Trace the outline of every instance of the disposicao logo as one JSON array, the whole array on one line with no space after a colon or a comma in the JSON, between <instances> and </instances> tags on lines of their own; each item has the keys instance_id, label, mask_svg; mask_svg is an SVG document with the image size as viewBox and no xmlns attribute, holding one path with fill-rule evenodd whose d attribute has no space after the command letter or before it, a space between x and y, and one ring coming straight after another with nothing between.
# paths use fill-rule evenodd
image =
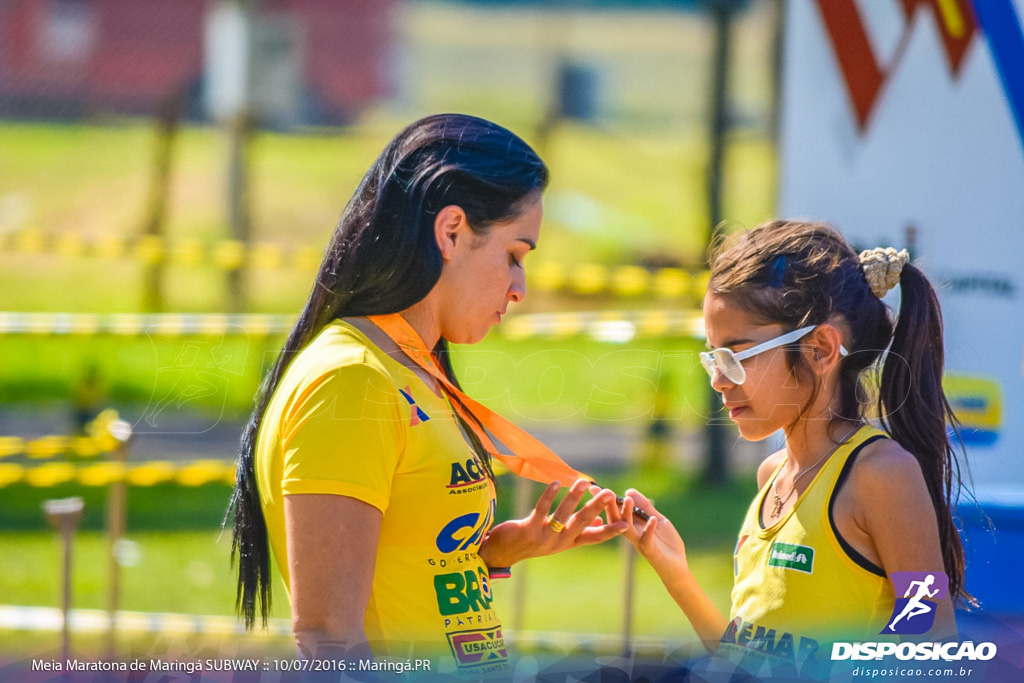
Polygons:
<instances>
[{"instance_id":1,"label":"disposicao logo","mask_svg":"<svg viewBox=\"0 0 1024 683\"><path fill-rule=\"evenodd\" d=\"M893 572L889 575L893 583L895 595L904 597L897 597L893 611L887 624L880 633L885 634L915 635L926 633L934 623L938 601L948 599L948 576L942 572Z\"/></svg>"},{"instance_id":2,"label":"disposicao logo","mask_svg":"<svg viewBox=\"0 0 1024 683\"><path fill-rule=\"evenodd\" d=\"M939 601L948 600L948 576L942 572L892 572L890 576L897 597L892 613L880 634L887 635L917 635L925 633L933 626ZM946 642L837 642L832 644L831 660L879 660L887 656L894 656L900 660L985 661L994 658L997 653L997 646L990 642L975 643L971 641Z\"/></svg>"}]
</instances>

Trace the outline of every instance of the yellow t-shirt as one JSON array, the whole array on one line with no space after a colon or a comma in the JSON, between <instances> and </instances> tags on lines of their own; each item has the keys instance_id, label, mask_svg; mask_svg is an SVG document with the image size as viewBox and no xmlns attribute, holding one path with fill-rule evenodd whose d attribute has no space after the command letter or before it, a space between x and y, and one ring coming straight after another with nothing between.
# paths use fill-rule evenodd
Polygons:
<instances>
[{"instance_id":1,"label":"yellow t-shirt","mask_svg":"<svg viewBox=\"0 0 1024 683\"><path fill-rule=\"evenodd\" d=\"M452 656L462 672L478 673L503 667L507 659L501 625L493 609L488 571L477 553L494 517L496 491L462 433L447 400L434 394L414 373L387 355L350 324L335 320L293 360L272 397L259 431L255 460L256 476L273 554L287 588L289 583L283 496L302 494L335 494L359 499L381 510L383 516L371 594L363 625L374 653L399 656Z\"/></svg>"},{"instance_id":2,"label":"yellow t-shirt","mask_svg":"<svg viewBox=\"0 0 1024 683\"><path fill-rule=\"evenodd\" d=\"M831 650L829 643L838 640L885 640L879 634L894 606L893 588L883 569L871 564L837 534L830 510L838 487L864 444L886 436L882 431L866 425L836 450L789 511L770 528L761 525L760 509L781 464L750 505L741 529L734 554L734 585L729 623L717 655L740 664L741 668L757 675L769 667L773 675L787 675L794 669L811 678L827 675Z\"/></svg>"}]
</instances>

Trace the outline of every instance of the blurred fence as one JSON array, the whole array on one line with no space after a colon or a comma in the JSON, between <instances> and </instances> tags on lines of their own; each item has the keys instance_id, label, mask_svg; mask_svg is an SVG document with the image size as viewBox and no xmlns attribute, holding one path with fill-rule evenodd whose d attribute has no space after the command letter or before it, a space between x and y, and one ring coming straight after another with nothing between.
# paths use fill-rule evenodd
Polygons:
<instances>
[{"instance_id":1,"label":"blurred fence","mask_svg":"<svg viewBox=\"0 0 1024 683\"><path fill-rule=\"evenodd\" d=\"M210 483L234 484L235 464L224 460L200 459L182 462L152 461L126 464L127 451L118 452L126 447L131 435L131 428L120 422L116 411L104 410L87 428L88 434L80 436L51 435L28 439L14 436L0 436L0 488L21 483L36 487L47 488L73 482L90 487L106 486L116 483L126 483L135 486L151 486L167 483L175 483L187 486L200 486ZM48 460L69 456L90 461L84 464L69 461L53 462L37 465L1 461L21 455L30 460ZM108 456L107 460L95 462L100 456Z\"/></svg>"},{"instance_id":2,"label":"blurred fence","mask_svg":"<svg viewBox=\"0 0 1024 683\"><path fill-rule=\"evenodd\" d=\"M247 632L243 624L233 616L121 611L118 615L120 631L126 633L144 633L180 636L237 636L249 639L279 639L293 648L293 634L290 620L281 618L268 620L267 628ZM617 656L622 654L623 640L615 635L523 630L504 634L508 643L526 652L549 652L554 648L578 654L589 653ZM61 610L55 608L0 605L0 628L18 631L59 631L63 625ZM109 627L109 613L93 609L73 609L68 616L72 632L78 633L104 633ZM680 649L682 644L678 639L640 636L632 640L633 651L637 656L660 657Z\"/></svg>"},{"instance_id":3,"label":"blurred fence","mask_svg":"<svg viewBox=\"0 0 1024 683\"><path fill-rule=\"evenodd\" d=\"M0 312L0 336L21 335L54 336L91 336L104 335L130 337L146 335L166 337L176 337L200 334L246 335L264 337L285 334L294 322L293 316L261 314L233 315L211 314L104 314ZM698 310L652 310L549 313L511 315L502 325L495 328L495 332L510 339L541 338L565 338L583 334L599 341L626 342L636 337L682 337L704 339L703 317Z\"/></svg>"},{"instance_id":4,"label":"blurred fence","mask_svg":"<svg viewBox=\"0 0 1024 683\"><path fill-rule=\"evenodd\" d=\"M114 462L105 462L81 466L65 462L31 466L14 463L0 463L0 488L15 484L24 483L34 487L47 488L74 482L86 486L99 487L122 481L138 488L163 484L177 484L187 486L200 486L212 483L234 484L236 467L234 462L204 459L185 462L151 461L130 465Z\"/></svg>"},{"instance_id":5,"label":"blurred fence","mask_svg":"<svg viewBox=\"0 0 1024 683\"><path fill-rule=\"evenodd\" d=\"M192 239L171 240L155 235L125 236L116 235L86 236L73 233L50 233L33 230L23 230L5 235L0 234L0 254L47 254L70 258L89 258L130 260L151 266L158 264L213 267L226 272L245 269L315 271L322 257L322 247L285 245L272 243L248 243L238 240L203 241ZM585 263L568 266L560 262L540 261L527 269L528 284L539 291L624 297L650 296L662 300L697 302L703 297L709 274L706 270L688 270L674 267L650 268L637 265L606 265Z\"/></svg>"}]
</instances>

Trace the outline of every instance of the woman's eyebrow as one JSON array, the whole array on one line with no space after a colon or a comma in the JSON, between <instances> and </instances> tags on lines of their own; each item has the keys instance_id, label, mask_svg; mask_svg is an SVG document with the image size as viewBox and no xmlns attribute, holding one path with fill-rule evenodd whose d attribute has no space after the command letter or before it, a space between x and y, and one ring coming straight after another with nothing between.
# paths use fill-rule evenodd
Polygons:
<instances>
[{"instance_id":1,"label":"woman's eyebrow","mask_svg":"<svg viewBox=\"0 0 1024 683\"><path fill-rule=\"evenodd\" d=\"M530 247L530 250L535 250L537 245L532 239L524 237L520 237L516 239L526 244Z\"/></svg>"}]
</instances>

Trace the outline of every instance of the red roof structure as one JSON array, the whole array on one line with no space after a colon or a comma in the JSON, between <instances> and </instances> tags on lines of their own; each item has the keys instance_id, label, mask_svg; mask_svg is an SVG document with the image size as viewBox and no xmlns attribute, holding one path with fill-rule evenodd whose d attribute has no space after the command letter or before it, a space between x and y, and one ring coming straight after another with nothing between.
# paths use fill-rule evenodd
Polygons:
<instances>
[{"instance_id":1,"label":"red roof structure","mask_svg":"<svg viewBox=\"0 0 1024 683\"><path fill-rule=\"evenodd\" d=\"M155 114L162 100L177 89L185 89L192 117L204 118L203 94L206 18L219 0L9 0L0 3L0 116L70 118L108 113ZM299 119L291 123L343 123L375 99L390 95L394 0L264 0L258 3L257 23L270 29L262 44L271 59L290 65L285 71L299 100L293 105Z\"/></svg>"}]
</instances>

